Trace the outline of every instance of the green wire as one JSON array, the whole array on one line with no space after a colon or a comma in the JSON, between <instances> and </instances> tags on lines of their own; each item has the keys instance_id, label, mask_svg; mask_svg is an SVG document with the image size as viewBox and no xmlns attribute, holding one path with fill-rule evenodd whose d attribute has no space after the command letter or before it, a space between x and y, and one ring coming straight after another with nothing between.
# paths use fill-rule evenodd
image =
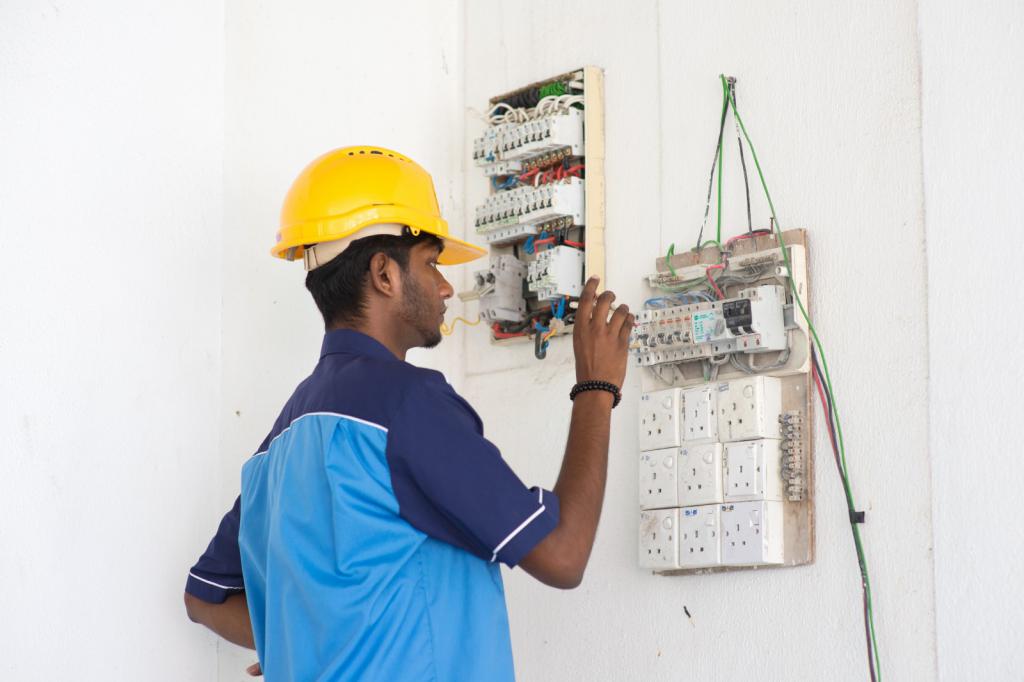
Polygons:
<instances>
[{"instance_id":1,"label":"green wire","mask_svg":"<svg viewBox=\"0 0 1024 682\"><path fill-rule=\"evenodd\" d=\"M677 273L671 263L671 259L674 254L674 241L669 247L666 256L666 264L672 276L673 277L677 277Z\"/></svg>"},{"instance_id":2,"label":"green wire","mask_svg":"<svg viewBox=\"0 0 1024 682\"><path fill-rule=\"evenodd\" d=\"M849 511L853 512L856 508L851 488L849 482L843 434L829 370L822 343L799 294L793 276L787 247L784 241L781 228L756 152L733 100L733 112L747 142L770 208L777 236L789 276L790 286L802 316L811 332L825 375L825 380L832 398L832 410L838 438L842 465L842 481ZM873 603L867 565L858 526L850 521L866 596L869 624L877 680L881 682L882 678L873 613ZM722 75L723 87L725 81Z\"/></svg>"},{"instance_id":3,"label":"green wire","mask_svg":"<svg viewBox=\"0 0 1024 682\"><path fill-rule=\"evenodd\" d=\"M560 96L566 94L566 87L564 83L560 82L555 82L546 85L539 88L538 95L540 99L549 96L555 95Z\"/></svg>"}]
</instances>

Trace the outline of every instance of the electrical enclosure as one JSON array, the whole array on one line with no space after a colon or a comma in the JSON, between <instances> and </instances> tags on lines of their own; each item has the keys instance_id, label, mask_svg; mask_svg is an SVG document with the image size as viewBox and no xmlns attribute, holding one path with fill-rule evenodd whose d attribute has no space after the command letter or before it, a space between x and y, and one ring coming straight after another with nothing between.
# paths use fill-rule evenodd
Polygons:
<instances>
[{"instance_id":1,"label":"electrical enclosure","mask_svg":"<svg viewBox=\"0 0 1024 682\"><path fill-rule=\"evenodd\" d=\"M474 273L474 289L458 294L464 301L478 299L481 319L489 325L493 342L500 344L532 340L536 358L544 359L549 344L572 329L577 299L588 276L604 276L604 90L602 69L590 66L549 78L491 98L484 127L472 145L472 161L487 181L488 195L482 196L473 213L473 225L478 241L488 245L491 260L487 268Z\"/></svg>"},{"instance_id":2,"label":"electrical enclosure","mask_svg":"<svg viewBox=\"0 0 1024 682\"><path fill-rule=\"evenodd\" d=\"M665 575L805 564L814 560L812 431L809 376L810 338L805 322L794 314L791 286L775 234L759 233L698 250L657 259L655 272L647 278L653 294L637 317L629 348L635 366L644 370L638 424L640 528L639 566ZM806 236L801 229L784 233L797 290L807 301Z\"/></svg>"}]
</instances>

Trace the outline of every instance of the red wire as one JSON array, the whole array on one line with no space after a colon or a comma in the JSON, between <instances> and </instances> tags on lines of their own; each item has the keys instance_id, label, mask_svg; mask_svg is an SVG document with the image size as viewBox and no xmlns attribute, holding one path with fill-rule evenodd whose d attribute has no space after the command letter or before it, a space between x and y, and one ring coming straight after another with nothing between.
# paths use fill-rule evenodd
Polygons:
<instances>
[{"instance_id":1,"label":"red wire","mask_svg":"<svg viewBox=\"0 0 1024 682\"><path fill-rule=\"evenodd\" d=\"M568 174L574 173L585 169L585 165L581 164L577 164L579 165L572 166L565 170L565 173Z\"/></svg>"},{"instance_id":2,"label":"red wire","mask_svg":"<svg viewBox=\"0 0 1024 682\"><path fill-rule=\"evenodd\" d=\"M815 381L826 419L831 424L831 418L820 377L812 363L812 375ZM838 452L837 444L832 436L832 430L829 428L829 436L834 452Z\"/></svg>"},{"instance_id":3,"label":"red wire","mask_svg":"<svg viewBox=\"0 0 1024 682\"><path fill-rule=\"evenodd\" d=\"M721 264L709 266L706 270L706 275L709 282L711 284L719 299L723 299L725 298L724 294L712 277L710 272L714 269L723 269L725 266Z\"/></svg>"},{"instance_id":4,"label":"red wire","mask_svg":"<svg viewBox=\"0 0 1024 682\"><path fill-rule=\"evenodd\" d=\"M492 331L494 338L499 339L503 339L514 338L528 335L524 332L520 332L512 333L502 332L498 323L494 323L492 327Z\"/></svg>"},{"instance_id":5,"label":"red wire","mask_svg":"<svg viewBox=\"0 0 1024 682\"><path fill-rule=\"evenodd\" d=\"M746 233L729 239L726 243L726 247L727 247L736 242L744 239L748 239L771 234L771 230L765 229L760 230L756 230L752 233Z\"/></svg>"},{"instance_id":6,"label":"red wire","mask_svg":"<svg viewBox=\"0 0 1024 682\"><path fill-rule=\"evenodd\" d=\"M580 242L565 240L563 242L565 245L577 248L584 248L585 246L584 242Z\"/></svg>"}]
</instances>

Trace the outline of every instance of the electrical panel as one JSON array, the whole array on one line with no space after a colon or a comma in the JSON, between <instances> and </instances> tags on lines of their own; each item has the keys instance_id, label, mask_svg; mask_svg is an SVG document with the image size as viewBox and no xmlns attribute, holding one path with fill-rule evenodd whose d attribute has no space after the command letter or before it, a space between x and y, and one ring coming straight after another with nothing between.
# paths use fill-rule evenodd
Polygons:
<instances>
[{"instance_id":1,"label":"electrical panel","mask_svg":"<svg viewBox=\"0 0 1024 682\"><path fill-rule=\"evenodd\" d=\"M487 182L488 192L476 205L473 225L478 241L488 245L492 259L488 269L474 274L473 289L459 294L462 301L479 300L480 319L488 324L494 343L533 341L535 357L543 360L550 342L571 329L577 301L587 277L604 275L603 74L599 68L591 67L556 76L490 99L484 128L472 142L472 160Z\"/></svg>"},{"instance_id":2,"label":"electrical panel","mask_svg":"<svg viewBox=\"0 0 1024 682\"><path fill-rule=\"evenodd\" d=\"M644 370L638 425L640 533L639 566L660 573L688 573L809 563L813 560L812 467L809 412L809 333L793 311L792 285L806 296L806 237L802 231L786 232L787 255L779 249L776 235L763 231L708 248L658 259L656 272L647 278L653 293L637 316L630 344L633 365Z\"/></svg>"}]
</instances>

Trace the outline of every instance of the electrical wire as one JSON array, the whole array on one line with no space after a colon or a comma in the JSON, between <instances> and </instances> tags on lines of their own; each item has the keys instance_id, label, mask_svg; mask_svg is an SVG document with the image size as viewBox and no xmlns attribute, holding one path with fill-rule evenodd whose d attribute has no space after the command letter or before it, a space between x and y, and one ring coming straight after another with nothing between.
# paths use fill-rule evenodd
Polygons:
<instances>
[{"instance_id":1,"label":"electrical wire","mask_svg":"<svg viewBox=\"0 0 1024 682\"><path fill-rule=\"evenodd\" d=\"M475 320L471 321L461 316L456 316L450 325L443 322L440 327L441 333L445 336L450 336L454 331L459 321L468 326L475 326L481 323L481 317L478 315Z\"/></svg>"},{"instance_id":2,"label":"electrical wire","mask_svg":"<svg viewBox=\"0 0 1024 682\"><path fill-rule=\"evenodd\" d=\"M720 160L722 148L722 142L726 117L729 105L729 99L726 92L723 100L718 137L715 149L715 153L711 167L704 218L697 239L697 250L701 248L703 233L706 226L710 211L712 191L714 184L716 165L721 168ZM719 221L719 233L717 241L720 242L720 218ZM719 210L720 208L720 191L719 193ZM721 175L719 172L719 180Z\"/></svg>"},{"instance_id":3,"label":"electrical wire","mask_svg":"<svg viewBox=\"0 0 1024 682\"><path fill-rule=\"evenodd\" d=\"M822 372L818 372L824 379L823 388L828 388L827 394L832 400L828 407L838 446L838 462L840 470L861 577L867 625L867 637L870 654L868 659L872 682L882 679L875 624L869 574L862 540L855 516L856 508L848 475L842 429L827 362L822 343L797 289L788 252L770 193L756 151L740 115L733 106L734 114L749 148L770 209L773 226L785 264L791 290L798 308L812 336L815 353L812 357L816 364L819 359Z\"/></svg>"},{"instance_id":4,"label":"electrical wire","mask_svg":"<svg viewBox=\"0 0 1024 682\"><path fill-rule=\"evenodd\" d=\"M824 387L821 380L821 373L816 355L812 349L812 373L826 417L826 422L829 428L829 434L838 473L845 483L848 479L848 474L841 462L833 418L834 412L832 396ZM870 612L868 590L862 585L865 634L870 675L872 682L876 682L875 657L873 651L872 625L869 616ZM856 525L851 522L851 528L856 530ZM855 513L851 508L850 513Z\"/></svg>"},{"instance_id":5,"label":"electrical wire","mask_svg":"<svg viewBox=\"0 0 1024 682\"><path fill-rule=\"evenodd\" d=\"M712 275L712 270L721 269L725 268L725 264L718 264L716 265L712 265L706 268L706 274L707 280L716 294L719 300L724 299L725 295L713 278Z\"/></svg>"},{"instance_id":6,"label":"electrical wire","mask_svg":"<svg viewBox=\"0 0 1024 682\"><path fill-rule=\"evenodd\" d=\"M736 123L736 114L737 114L735 89L736 79L731 77L727 79L730 98L732 103L733 117L736 130L737 139L744 181L749 234L753 234L749 183L743 144L738 123Z\"/></svg>"}]
</instances>

